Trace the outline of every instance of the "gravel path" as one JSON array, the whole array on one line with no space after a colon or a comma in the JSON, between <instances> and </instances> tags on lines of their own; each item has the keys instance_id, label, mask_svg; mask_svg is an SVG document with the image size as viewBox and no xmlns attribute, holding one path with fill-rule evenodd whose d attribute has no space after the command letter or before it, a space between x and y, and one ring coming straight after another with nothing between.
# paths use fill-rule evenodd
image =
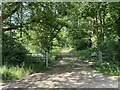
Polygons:
<instances>
[{"instance_id":1,"label":"gravel path","mask_svg":"<svg viewBox=\"0 0 120 90\"><path fill-rule=\"evenodd\" d=\"M13 82L9 83L1 83L1 87L0 88L4 88L4 89L5 90L5 88L114 88L118 88L118 76L113 76L109 77L97 72L93 70L89 67L83 67L83 63L82 65L74 62L74 63L68 67L64 65L66 64L65 59L64 60L60 60L59 64L55 66L52 67L52 70L49 71L44 73L35 73L31 75L25 77L20 80L17 80Z\"/></svg>"}]
</instances>

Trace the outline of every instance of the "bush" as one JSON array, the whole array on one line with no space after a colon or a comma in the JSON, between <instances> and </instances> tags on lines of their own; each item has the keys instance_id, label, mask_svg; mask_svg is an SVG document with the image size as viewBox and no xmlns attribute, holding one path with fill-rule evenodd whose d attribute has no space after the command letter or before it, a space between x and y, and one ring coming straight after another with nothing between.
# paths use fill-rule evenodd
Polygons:
<instances>
[{"instance_id":1,"label":"bush","mask_svg":"<svg viewBox=\"0 0 120 90\"><path fill-rule=\"evenodd\" d=\"M109 75L116 75L116 76L120 75L120 67L117 65L113 63L103 62L105 63L103 63L99 66L95 66L95 68L96 70Z\"/></svg>"},{"instance_id":2,"label":"bush","mask_svg":"<svg viewBox=\"0 0 120 90\"><path fill-rule=\"evenodd\" d=\"M24 46L23 46L18 42L16 38L13 38L13 36L10 36L6 34L3 34L2 43L3 43L2 48L2 56L3 64L5 65L9 64L8 65L12 64L10 65L21 65L23 61L24 63L27 59L27 55L28 51L26 50Z\"/></svg>"},{"instance_id":3,"label":"bush","mask_svg":"<svg viewBox=\"0 0 120 90\"><path fill-rule=\"evenodd\" d=\"M83 50L87 50L85 49L91 48L92 44L92 42L90 38L84 38L80 39L76 38L73 42L74 42L73 47L74 49L78 51Z\"/></svg>"}]
</instances>

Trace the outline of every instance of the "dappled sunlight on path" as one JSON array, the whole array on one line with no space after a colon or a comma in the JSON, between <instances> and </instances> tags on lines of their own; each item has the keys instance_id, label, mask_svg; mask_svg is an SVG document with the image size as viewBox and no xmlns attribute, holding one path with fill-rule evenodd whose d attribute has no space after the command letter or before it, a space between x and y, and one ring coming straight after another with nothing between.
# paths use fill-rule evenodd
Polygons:
<instances>
[{"instance_id":1,"label":"dappled sunlight on path","mask_svg":"<svg viewBox=\"0 0 120 90\"><path fill-rule=\"evenodd\" d=\"M116 76L109 77L97 72L93 70L89 67L88 66L84 67L83 63L79 63L75 62L68 60L67 62L67 58L65 59L61 59L58 64L52 66L50 70L44 73L35 73L23 78L24 79L13 81L15 82L7 83L3 84L2 87L7 88L7 87L14 88L46 88L118 88L118 77ZM70 63L68 62L70 61Z\"/></svg>"}]
</instances>

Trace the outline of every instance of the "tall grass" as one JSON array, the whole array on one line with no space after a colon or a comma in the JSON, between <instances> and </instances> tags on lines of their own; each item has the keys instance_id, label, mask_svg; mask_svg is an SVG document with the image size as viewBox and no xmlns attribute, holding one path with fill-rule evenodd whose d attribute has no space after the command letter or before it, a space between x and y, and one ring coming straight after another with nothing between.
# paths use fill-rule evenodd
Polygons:
<instances>
[{"instance_id":1,"label":"tall grass","mask_svg":"<svg viewBox=\"0 0 120 90\"><path fill-rule=\"evenodd\" d=\"M46 69L45 65L43 64L45 63L40 63L36 64L32 63L34 64L29 64L21 67L17 66L5 66L5 65L1 67L0 68L0 74L3 81L3 82L7 82L13 80L19 79L30 74L38 72L44 72Z\"/></svg>"},{"instance_id":2,"label":"tall grass","mask_svg":"<svg viewBox=\"0 0 120 90\"><path fill-rule=\"evenodd\" d=\"M17 67L19 66L15 67L3 66L1 67L0 68L0 74L3 81L6 81L18 79L25 76L30 74L32 70L30 69L26 69L22 67Z\"/></svg>"}]
</instances>

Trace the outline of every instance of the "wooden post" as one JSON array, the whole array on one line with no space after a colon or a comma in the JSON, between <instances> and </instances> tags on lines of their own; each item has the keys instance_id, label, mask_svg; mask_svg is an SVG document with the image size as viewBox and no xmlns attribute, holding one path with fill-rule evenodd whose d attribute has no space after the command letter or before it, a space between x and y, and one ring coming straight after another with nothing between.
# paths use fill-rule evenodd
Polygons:
<instances>
[{"instance_id":1,"label":"wooden post","mask_svg":"<svg viewBox=\"0 0 120 90\"><path fill-rule=\"evenodd\" d=\"M48 67L48 52L46 52L46 61L45 64L46 62L46 67Z\"/></svg>"},{"instance_id":2,"label":"wooden post","mask_svg":"<svg viewBox=\"0 0 120 90\"><path fill-rule=\"evenodd\" d=\"M102 54L99 50L98 59L99 57L99 64L101 64L102 60Z\"/></svg>"},{"instance_id":3,"label":"wooden post","mask_svg":"<svg viewBox=\"0 0 120 90\"><path fill-rule=\"evenodd\" d=\"M116 53L113 53L113 60L117 59L116 58Z\"/></svg>"}]
</instances>

